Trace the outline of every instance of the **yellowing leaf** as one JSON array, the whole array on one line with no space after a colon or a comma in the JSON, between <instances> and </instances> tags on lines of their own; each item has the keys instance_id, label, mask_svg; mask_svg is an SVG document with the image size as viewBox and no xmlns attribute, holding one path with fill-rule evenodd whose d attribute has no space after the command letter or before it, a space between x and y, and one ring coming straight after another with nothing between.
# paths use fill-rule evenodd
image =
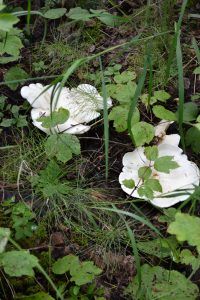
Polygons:
<instances>
[{"instance_id":1,"label":"yellowing leaf","mask_svg":"<svg viewBox=\"0 0 200 300\"><path fill-rule=\"evenodd\" d=\"M150 143L153 138L154 138L154 134L155 130L154 128L151 124L141 121L143 122L139 122L133 125L131 131L132 129L132 132L135 144L137 147L140 146L144 145L146 143Z\"/></svg>"}]
</instances>

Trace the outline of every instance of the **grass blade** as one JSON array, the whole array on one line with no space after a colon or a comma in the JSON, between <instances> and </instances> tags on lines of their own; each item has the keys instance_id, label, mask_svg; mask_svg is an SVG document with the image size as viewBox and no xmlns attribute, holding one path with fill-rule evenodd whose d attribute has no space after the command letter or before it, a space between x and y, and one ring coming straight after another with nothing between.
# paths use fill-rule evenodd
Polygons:
<instances>
[{"instance_id":1,"label":"grass blade","mask_svg":"<svg viewBox=\"0 0 200 300\"><path fill-rule=\"evenodd\" d=\"M196 39L193 37L192 40L192 45L195 51L196 56L199 64L200 64L200 50L197 43Z\"/></svg>"},{"instance_id":2,"label":"grass blade","mask_svg":"<svg viewBox=\"0 0 200 300\"><path fill-rule=\"evenodd\" d=\"M28 12L27 17L27 27L28 33L30 36L30 26L31 12L31 0L28 0L27 9Z\"/></svg>"},{"instance_id":3,"label":"grass blade","mask_svg":"<svg viewBox=\"0 0 200 300\"><path fill-rule=\"evenodd\" d=\"M178 73L178 84L179 96L178 115L179 132L180 132L182 146L184 151L185 151L185 146L183 128L183 122L184 104L184 99L185 95L184 90L184 83L183 70L182 53L180 41L180 31L177 37L176 56L177 61Z\"/></svg>"},{"instance_id":4,"label":"grass blade","mask_svg":"<svg viewBox=\"0 0 200 300\"><path fill-rule=\"evenodd\" d=\"M100 55L99 60L101 73L102 87L102 92L104 108L103 110L104 128L104 136L105 154L105 160L106 170L105 175L106 181L108 178L108 170L109 152L109 126L108 115L107 98L106 91L105 80L102 63L101 57Z\"/></svg>"}]
</instances>

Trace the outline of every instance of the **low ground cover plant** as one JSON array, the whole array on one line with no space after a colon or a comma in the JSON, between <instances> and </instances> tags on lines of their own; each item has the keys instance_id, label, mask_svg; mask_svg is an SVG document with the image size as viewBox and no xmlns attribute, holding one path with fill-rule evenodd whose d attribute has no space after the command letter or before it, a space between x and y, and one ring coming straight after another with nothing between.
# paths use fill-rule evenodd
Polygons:
<instances>
[{"instance_id":1,"label":"low ground cover plant","mask_svg":"<svg viewBox=\"0 0 200 300\"><path fill-rule=\"evenodd\" d=\"M199 237L200 223L199 212L200 184L200 109L199 105L200 85L200 42L198 37L199 7L198 1L99 1L34 1L28 0L26 4L19 1L0 1L0 125L0 156L0 299L14 299L109 300L116 299L161 300L186 299L194 300L199 298L200 241Z\"/></svg>"}]
</instances>

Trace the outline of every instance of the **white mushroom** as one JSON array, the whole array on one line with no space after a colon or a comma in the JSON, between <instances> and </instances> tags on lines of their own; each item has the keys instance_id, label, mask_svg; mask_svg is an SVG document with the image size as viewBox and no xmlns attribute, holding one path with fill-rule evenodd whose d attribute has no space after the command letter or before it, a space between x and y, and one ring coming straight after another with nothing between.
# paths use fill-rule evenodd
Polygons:
<instances>
[{"instance_id":1,"label":"white mushroom","mask_svg":"<svg viewBox=\"0 0 200 300\"><path fill-rule=\"evenodd\" d=\"M82 134L86 132L90 129L90 125L85 125L100 116L99 110L103 109L103 99L98 92L96 88L88 84L82 84L75 88L69 89L65 87L59 89L59 86L44 86L39 83L34 84L30 84L29 86L25 86L21 89L21 93L22 97L26 99L30 103L33 108L31 112L31 116L33 121L33 125L37 127L41 130L48 134L52 133L61 132L66 132L72 134ZM56 127L50 129L42 127L42 123L37 120L42 116L49 116L51 113L51 111L56 111L61 107L69 110L70 114L69 119L65 123L57 125ZM107 98L107 104L108 108L112 106L112 102L110 98ZM52 94L55 90L53 100L52 98Z\"/></svg>"}]
</instances>

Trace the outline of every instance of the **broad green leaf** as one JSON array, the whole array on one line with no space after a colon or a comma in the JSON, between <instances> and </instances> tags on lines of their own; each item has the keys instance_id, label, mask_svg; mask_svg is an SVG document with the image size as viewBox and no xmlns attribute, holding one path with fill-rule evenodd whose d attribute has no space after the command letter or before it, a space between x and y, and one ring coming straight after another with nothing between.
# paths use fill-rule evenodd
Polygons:
<instances>
[{"instance_id":1,"label":"broad green leaf","mask_svg":"<svg viewBox=\"0 0 200 300\"><path fill-rule=\"evenodd\" d=\"M147 166L143 166L145 167L140 167L138 171L138 175L140 179L145 180L149 178L151 176L152 172L151 168Z\"/></svg>"},{"instance_id":2,"label":"broad green leaf","mask_svg":"<svg viewBox=\"0 0 200 300\"><path fill-rule=\"evenodd\" d=\"M149 95L147 94L142 94L140 97L141 100L143 104L147 107L148 107L149 103L151 105L155 104L158 100L157 98L153 96L151 97L150 98L150 102L149 99Z\"/></svg>"},{"instance_id":3,"label":"broad green leaf","mask_svg":"<svg viewBox=\"0 0 200 300\"><path fill-rule=\"evenodd\" d=\"M34 273L33 268L37 266L38 264L38 260L35 256L30 254L29 252L24 250L19 250L21 251L10 251L2 254L1 258L0 259L0 265L2 265L4 269L5 273L12 277L18 277L26 275L34 277Z\"/></svg>"},{"instance_id":4,"label":"broad green leaf","mask_svg":"<svg viewBox=\"0 0 200 300\"><path fill-rule=\"evenodd\" d=\"M151 188L153 191L159 192L162 192L162 187L159 181L160 180L154 179L147 179L144 184L146 188L147 187Z\"/></svg>"},{"instance_id":5,"label":"broad green leaf","mask_svg":"<svg viewBox=\"0 0 200 300\"><path fill-rule=\"evenodd\" d=\"M61 124L65 123L68 119L70 114L69 112L70 111L62 107L57 110L59 111L53 111L50 116L44 116L37 119L38 122L42 122L42 126L45 128L52 128L60 124Z\"/></svg>"},{"instance_id":6,"label":"broad green leaf","mask_svg":"<svg viewBox=\"0 0 200 300\"><path fill-rule=\"evenodd\" d=\"M144 153L147 159L151 161L155 161L157 159L158 155L158 147L156 146L147 146L149 147L145 147Z\"/></svg>"},{"instance_id":7,"label":"broad green leaf","mask_svg":"<svg viewBox=\"0 0 200 300\"><path fill-rule=\"evenodd\" d=\"M191 146L194 152L199 153L200 153L200 123L199 123L197 124L196 124L187 131L185 137L185 141L187 146Z\"/></svg>"},{"instance_id":8,"label":"broad green leaf","mask_svg":"<svg viewBox=\"0 0 200 300\"><path fill-rule=\"evenodd\" d=\"M54 300L56 299L52 297L48 294L43 292L38 292L38 293L28 296L20 296L20 300Z\"/></svg>"},{"instance_id":9,"label":"broad green leaf","mask_svg":"<svg viewBox=\"0 0 200 300\"><path fill-rule=\"evenodd\" d=\"M13 66L15 67L11 67L5 74L4 77L4 81L6 82L8 81L21 80L21 82L15 83L6 83L6 84L11 90L15 91L19 85L24 83L29 76L23 69L17 66Z\"/></svg>"},{"instance_id":10,"label":"broad green leaf","mask_svg":"<svg viewBox=\"0 0 200 300\"><path fill-rule=\"evenodd\" d=\"M76 285L80 286L91 282L94 280L96 275L100 275L102 272L102 270L100 268L96 267L92 261L86 261L79 264L75 264L70 270L70 275L72 276L70 280L70 281L74 281Z\"/></svg>"},{"instance_id":11,"label":"broad green leaf","mask_svg":"<svg viewBox=\"0 0 200 300\"><path fill-rule=\"evenodd\" d=\"M200 257L195 257L189 249L185 249L181 251L180 256L180 261L182 264L191 265L193 270L194 271L198 270L200 267Z\"/></svg>"},{"instance_id":12,"label":"broad green leaf","mask_svg":"<svg viewBox=\"0 0 200 300\"><path fill-rule=\"evenodd\" d=\"M11 14L7 13L0 13L0 30L7 32L9 32L11 28L12 29L15 24L19 22L19 18Z\"/></svg>"},{"instance_id":13,"label":"broad green leaf","mask_svg":"<svg viewBox=\"0 0 200 300\"><path fill-rule=\"evenodd\" d=\"M171 97L170 94L163 90L158 90L160 91L155 91L154 93L154 97L158 100L162 102L165 102Z\"/></svg>"},{"instance_id":14,"label":"broad green leaf","mask_svg":"<svg viewBox=\"0 0 200 300\"><path fill-rule=\"evenodd\" d=\"M200 115L199 115L196 120L196 122L200 123Z\"/></svg>"},{"instance_id":15,"label":"broad green leaf","mask_svg":"<svg viewBox=\"0 0 200 300\"><path fill-rule=\"evenodd\" d=\"M118 26L124 23L128 22L128 18L126 17L124 17L113 15L105 11L101 10L95 10L91 9L89 10L93 13L93 17L97 17L100 21L108 26L109 26L113 27Z\"/></svg>"},{"instance_id":16,"label":"broad green leaf","mask_svg":"<svg viewBox=\"0 0 200 300\"><path fill-rule=\"evenodd\" d=\"M136 80L136 73L131 71L125 71L120 74L114 76L114 80L115 82L120 84L123 83L127 83L134 80L135 78Z\"/></svg>"},{"instance_id":17,"label":"broad green leaf","mask_svg":"<svg viewBox=\"0 0 200 300\"><path fill-rule=\"evenodd\" d=\"M141 268L141 273L142 278L141 287L140 297L138 299L137 295L139 286L138 279L138 275L135 276L132 281L125 290L125 295L128 295L127 299L132 299L145 300L149 299L154 300L193 300L197 299L199 294L199 290L197 286L188 279L182 274L177 271L173 270L167 270L159 266L151 267L150 265L144 264Z\"/></svg>"},{"instance_id":18,"label":"broad green leaf","mask_svg":"<svg viewBox=\"0 0 200 300\"><path fill-rule=\"evenodd\" d=\"M178 246L178 242L177 242L175 237L173 236L171 236L167 238L160 238L148 241L142 242L138 242L137 244L138 250L149 255L151 255L155 256L159 258L163 258L171 256L173 252Z\"/></svg>"},{"instance_id":19,"label":"broad green leaf","mask_svg":"<svg viewBox=\"0 0 200 300\"><path fill-rule=\"evenodd\" d=\"M70 134L64 133L59 135L53 134L55 135L50 135L45 143L45 150L48 156L51 157L57 156L55 157L60 161L64 163L68 161L72 158L72 154L79 155L81 150L80 148L80 144L79 139L75 136Z\"/></svg>"},{"instance_id":20,"label":"broad green leaf","mask_svg":"<svg viewBox=\"0 0 200 300\"><path fill-rule=\"evenodd\" d=\"M110 84L106 86L107 93L113 98L117 100L123 105L130 105L132 99L135 93L137 86L135 82L129 82L126 84Z\"/></svg>"},{"instance_id":21,"label":"broad green leaf","mask_svg":"<svg viewBox=\"0 0 200 300\"><path fill-rule=\"evenodd\" d=\"M134 180L130 179L124 179L126 180L122 180L124 181L122 182L124 186L130 189L133 189L135 187L135 183Z\"/></svg>"},{"instance_id":22,"label":"broad green leaf","mask_svg":"<svg viewBox=\"0 0 200 300\"><path fill-rule=\"evenodd\" d=\"M171 169L172 170L178 168L179 166L177 162L173 161L173 156L162 156L164 157L160 157L155 160L154 167L158 172L161 172L169 174Z\"/></svg>"},{"instance_id":23,"label":"broad green leaf","mask_svg":"<svg viewBox=\"0 0 200 300\"><path fill-rule=\"evenodd\" d=\"M177 209L176 209L172 207L171 208L165 209L163 209L163 211L164 215L161 215L158 220L159 220L159 222L163 223L167 222L165 223L170 223L175 220L175 216L177 212Z\"/></svg>"},{"instance_id":24,"label":"broad green leaf","mask_svg":"<svg viewBox=\"0 0 200 300\"><path fill-rule=\"evenodd\" d=\"M9 119L3 118L0 124L0 126L4 127L8 127L12 126L15 122L16 121L12 118L13 119Z\"/></svg>"},{"instance_id":25,"label":"broad green leaf","mask_svg":"<svg viewBox=\"0 0 200 300\"><path fill-rule=\"evenodd\" d=\"M89 21L93 16L94 15L90 14L88 10L80 8L81 7L74 7L76 8L71 8L67 14L66 15L68 18L79 21Z\"/></svg>"},{"instance_id":26,"label":"broad green leaf","mask_svg":"<svg viewBox=\"0 0 200 300\"><path fill-rule=\"evenodd\" d=\"M144 197L150 200L153 199L154 194L152 189L150 187L143 185L140 187L139 187L137 191L140 197L142 198Z\"/></svg>"},{"instance_id":27,"label":"broad green leaf","mask_svg":"<svg viewBox=\"0 0 200 300\"><path fill-rule=\"evenodd\" d=\"M151 124L142 121L137 123L132 126L132 132L135 144L137 147L140 146L144 145L146 143L150 143L154 137L155 129Z\"/></svg>"},{"instance_id":28,"label":"broad green leaf","mask_svg":"<svg viewBox=\"0 0 200 300\"><path fill-rule=\"evenodd\" d=\"M113 120L114 122L114 124L113 124L117 132L122 132L126 130L127 130L127 123L129 108L126 104L126 106L117 106L112 109L109 115L109 120ZM140 114L138 109L136 108L132 118L132 124L139 122L140 118Z\"/></svg>"},{"instance_id":29,"label":"broad green leaf","mask_svg":"<svg viewBox=\"0 0 200 300\"><path fill-rule=\"evenodd\" d=\"M157 105L153 107L153 112L156 117L163 120L176 121L177 119L176 114L173 112L160 105Z\"/></svg>"},{"instance_id":30,"label":"broad green leaf","mask_svg":"<svg viewBox=\"0 0 200 300\"><path fill-rule=\"evenodd\" d=\"M7 244L9 238L11 233L9 228L6 228L0 227L0 253L3 253Z\"/></svg>"},{"instance_id":31,"label":"broad green leaf","mask_svg":"<svg viewBox=\"0 0 200 300\"><path fill-rule=\"evenodd\" d=\"M192 102L187 102L189 103L184 103L183 117L183 121L185 122L189 122L195 120L198 114L199 110L197 104L196 104ZM177 117L178 115L178 110L177 112Z\"/></svg>"},{"instance_id":32,"label":"broad green leaf","mask_svg":"<svg viewBox=\"0 0 200 300\"><path fill-rule=\"evenodd\" d=\"M76 264L80 265L79 264L79 258L77 256L71 255L67 255L69 256L64 256L64 257L59 259L54 263L52 267L52 271L56 274L60 275L70 271L71 268L75 267Z\"/></svg>"},{"instance_id":33,"label":"broad green leaf","mask_svg":"<svg viewBox=\"0 0 200 300\"><path fill-rule=\"evenodd\" d=\"M193 72L193 74L200 75L200 66L198 67L196 67Z\"/></svg>"},{"instance_id":34,"label":"broad green leaf","mask_svg":"<svg viewBox=\"0 0 200 300\"><path fill-rule=\"evenodd\" d=\"M56 19L62 17L66 12L66 8L57 8L53 9L50 9L43 14L43 18L44 17L48 19Z\"/></svg>"},{"instance_id":35,"label":"broad green leaf","mask_svg":"<svg viewBox=\"0 0 200 300\"><path fill-rule=\"evenodd\" d=\"M179 212L175 215L175 221L170 224L167 231L171 234L177 235L176 236L177 240L181 242L187 241L189 245L194 246L196 246L199 253L200 253L200 233L199 235L200 229L200 218L195 216L191 216L191 215Z\"/></svg>"}]
</instances>

